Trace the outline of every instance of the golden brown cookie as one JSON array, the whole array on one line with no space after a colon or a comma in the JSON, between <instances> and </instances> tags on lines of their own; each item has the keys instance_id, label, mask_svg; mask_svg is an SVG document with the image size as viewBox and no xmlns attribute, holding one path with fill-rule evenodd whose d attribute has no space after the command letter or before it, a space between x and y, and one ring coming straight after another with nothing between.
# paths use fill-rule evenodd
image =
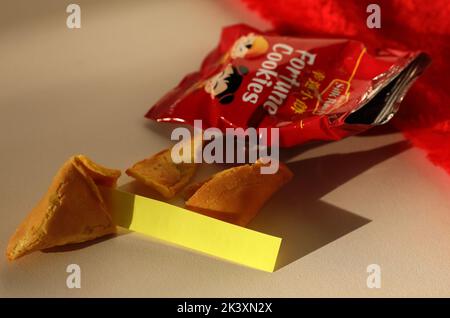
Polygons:
<instances>
[{"instance_id":1,"label":"golden brown cookie","mask_svg":"<svg viewBox=\"0 0 450 318\"><path fill-rule=\"evenodd\" d=\"M83 242L116 232L116 228L102 198L97 185L114 186L121 171L105 168L96 164L83 155L72 157L66 161L57 173L45 195L38 204L23 221L10 239L6 253L8 259L14 260L31 252L65 244Z\"/></svg>"},{"instance_id":2,"label":"golden brown cookie","mask_svg":"<svg viewBox=\"0 0 450 318\"><path fill-rule=\"evenodd\" d=\"M269 198L286 183L291 179L293 175L286 165L280 163L278 171L274 174L261 174L261 168L264 164L259 161L251 165L244 165L228 169L217 173L201 185L186 202L186 207L194 211L238 225L245 226L251 221Z\"/></svg>"},{"instance_id":3,"label":"golden brown cookie","mask_svg":"<svg viewBox=\"0 0 450 318\"><path fill-rule=\"evenodd\" d=\"M172 148L164 150L156 154L151 157L135 163L132 167L126 170L126 174L154 189L167 199L173 198L179 191L185 187L194 175L198 165L194 163L195 149L195 145L202 146L202 141L200 140L196 145L194 139L187 141L191 143L191 151L188 162L175 163L171 157Z\"/></svg>"}]
</instances>

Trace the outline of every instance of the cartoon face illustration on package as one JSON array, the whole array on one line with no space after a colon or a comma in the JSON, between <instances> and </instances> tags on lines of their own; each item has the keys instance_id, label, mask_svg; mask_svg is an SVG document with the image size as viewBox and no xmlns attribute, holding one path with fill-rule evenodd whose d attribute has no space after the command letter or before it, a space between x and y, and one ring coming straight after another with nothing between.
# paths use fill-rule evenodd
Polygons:
<instances>
[{"instance_id":1,"label":"cartoon face illustration on package","mask_svg":"<svg viewBox=\"0 0 450 318\"><path fill-rule=\"evenodd\" d=\"M213 76L207 80L206 80L204 88L206 92L210 95L212 99L218 99L221 104L228 104L232 102L234 98L234 94L238 89L242 82L243 76L248 73L248 69L243 66L233 66L231 63L224 67L222 71Z\"/></svg>"},{"instance_id":2,"label":"cartoon face illustration on package","mask_svg":"<svg viewBox=\"0 0 450 318\"><path fill-rule=\"evenodd\" d=\"M232 59L241 58L253 58L258 57L266 53L269 47L268 41L261 35L257 35L253 33L250 33L241 37L235 42L230 51L230 55Z\"/></svg>"}]
</instances>

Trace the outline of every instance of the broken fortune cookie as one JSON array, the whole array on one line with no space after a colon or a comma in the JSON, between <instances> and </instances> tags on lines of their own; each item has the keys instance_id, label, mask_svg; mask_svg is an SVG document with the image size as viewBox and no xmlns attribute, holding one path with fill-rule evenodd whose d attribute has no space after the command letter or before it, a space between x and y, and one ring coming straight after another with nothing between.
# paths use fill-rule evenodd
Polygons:
<instances>
[{"instance_id":1,"label":"broken fortune cookie","mask_svg":"<svg viewBox=\"0 0 450 318\"><path fill-rule=\"evenodd\" d=\"M292 179L293 174L286 165L280 162L278 171L273 174L262 174L261 169L265 164L259 160L255 163L231 168L217 173L203 183L198 183L193 185L187 189L187 196L186 207L193 211L231 223L242 226L246 226L257 214L262 207L270 198L277 191L286 183Z\"/></svg>"},{"instance_id":2,"label":"broken fortune cookie","mask_svg":"<svg viewBox=\"0 0 450 318\"><path fill-rule=\"evenodd\" d=\"M126 174L159 192L164 198L169 199L173 198L182 188L184 188L191 179L195 173L197 168L195 163L174 163L171 156L171 149L166 149L148 158L136 163L130 168L126 170Z\"/></svg>"},{"instance_id":3,"label":"broken fortune cookie","mask_svg":"<svg viewBox=\"0 0 450 318\"><path fill-rule=\"evenodd\" d=\"M10 239L7 248L6 255L9 260L14 260L31 252L57 246L88 241L109 234L115 233L116 229L108 210L97 186L100 185L114 187L121 171L102 167L83 155L76 155L65 162L54 178L47 192L36 206L23 221Z\"/></svg>"}]
</instances>

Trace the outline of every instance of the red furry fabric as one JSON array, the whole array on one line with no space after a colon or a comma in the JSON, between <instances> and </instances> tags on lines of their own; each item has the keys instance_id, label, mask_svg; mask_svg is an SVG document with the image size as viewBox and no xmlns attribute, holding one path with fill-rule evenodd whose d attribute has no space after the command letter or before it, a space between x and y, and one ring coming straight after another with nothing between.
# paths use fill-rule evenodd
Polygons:
<instances>
[{"instance_id":1,"label":"red furry fabric","mask_svg":"<svg viewBox=\"0 0 450 318\"><path fill-rule=\"evenodd\" d=\"M373 47L388 47L408 49L419 49L431 54L432 64L414 85L407 95L399 112L393 122L414 145L425 150L430 160L450 173L450 26L450 0L426 0L346 0L242 0L250 9L255 10L263 17L271 21L275 28L283 33L302 36L329 37L348 37L358 39ZM365 12L370 3L377 3L381 9L381 29L367 29L366 20L370 13Z\"/></svg>"}]
</instances>

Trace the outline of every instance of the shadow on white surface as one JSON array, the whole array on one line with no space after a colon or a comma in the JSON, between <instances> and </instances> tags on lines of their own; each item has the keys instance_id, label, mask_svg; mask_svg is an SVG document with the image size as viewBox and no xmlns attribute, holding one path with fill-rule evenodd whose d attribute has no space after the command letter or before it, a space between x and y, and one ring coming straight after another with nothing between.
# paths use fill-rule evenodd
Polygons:
<instances>
[{"instance_id":1,"label":"shadow on white surface","mask_svg":"<svg viewBox=\"0 0 450 318\"><path fill-rule=\"evenodd\" d=\"M410 148L410 144L403 140L369 150L346 153L329 154L288 163L289 168L294 172L294 179L277 193L266 205L249 226L249 228L265 233L277 236L283 239L277 262L276 269L281 268L359 228L372 221L357 214L357 211L348 211L321 200L325 195L374 166ZM280 154L280 160L286 162L314 148L326 145L328 142L312 142L307 144L282 150ZM150 122L145 125L160 136L170 139L170 133L175 124ZM387 125L373 129L358 137L362 139L366 136L387 135L397 131L393 126ZM158 199L158 195L147 193L135 184L129 183L124 190L131 186L131 192L140 194ZM211 166L217 171L209 171L209 175L227 167L226 165L207 165L212 170ZM199 170L204 176L195 178L201 180L209 176L203 172L205 164ZM183 206L182 200L171 203Z\"/></svg>"},{"instance_id":2,"label":"shadow on white surface","mask_svg":"<svg viewBox=\"0 0 450 318\"><path fill-rule=\"evenodd\" d=\"M372 221L358 215L356 211L348 211L322 201L325 195L373 166L398 154L410 148L408 141L401 141L384 146L369 150L343 154L334 154L297 161L287 165L294 173L294 179L275 195L252 222L249 227L255 230L283 238L278 258L276 268L279 269Z\"/></svg>"}]
</instances>

